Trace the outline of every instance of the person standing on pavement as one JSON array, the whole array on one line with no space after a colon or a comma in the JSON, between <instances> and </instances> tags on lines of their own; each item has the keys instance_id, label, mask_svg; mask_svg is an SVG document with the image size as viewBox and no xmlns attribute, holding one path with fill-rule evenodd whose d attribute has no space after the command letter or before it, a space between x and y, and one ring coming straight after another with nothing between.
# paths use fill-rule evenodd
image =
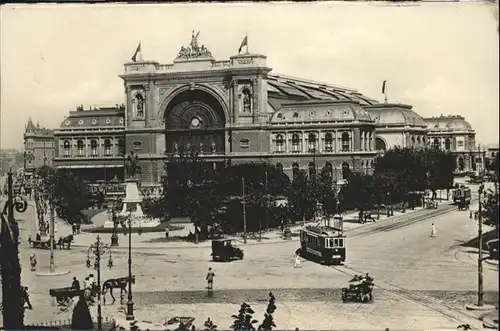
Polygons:
<instances>
[{"instance_id":1,"label":"person standing on pavement","mask_svg":"<svg viewBox=\"0 0 500 331\"><path fill-rule=\"evenodd\" d=\"M429 235L433 238L437 237L436 236L436 230L435 225L433 222L431 225L431 235Z\"/></svg>"},{"instance_id":2,"label":"person standing on pavement","mask_svg":"<svg viewBox=\"0 0 500 331\"><path fill-rule=\"evenodd\" d=\"M296 253L295 257L295 261L294 268L299 268L300 266L300 249L299 249L294 253Z\"/></svg>"},{"instance_id":3,"label":"person standing on pavement","mask_svg":"<svg viewBox=\"0 0 500 331\"><path fill-rule=\"evenodd\" d=\"M209 291L213 290L213 282L215 275L211 267L209 267L208 272L206 276L207 284L207 288Z\"/></svg>"},{"instance_id":4,"label":"person standing on pavement","mask_svg":"<svg viewBox=\"0 0 500 331\"><path fill-rule=\"evenodd\" d=\"M29 305L28 306L27 308L31 310L33 309L32 305L29 298L28 287L26 287L22 286L21 288L22 294L25 304Z\"/></svg>"},{"instance_id":5,"label":"person standing on pavement","mask_svg":"<svg viewBox=\"0 0 500 331\"><path fill-rule=\"evenodd\" d=\"M36 263L37 265L36 257L34 253L32 253L30 257L30 268L31 266L30 270L33 271L37 270L36 269Z\"/></svg>"}]
</instances>

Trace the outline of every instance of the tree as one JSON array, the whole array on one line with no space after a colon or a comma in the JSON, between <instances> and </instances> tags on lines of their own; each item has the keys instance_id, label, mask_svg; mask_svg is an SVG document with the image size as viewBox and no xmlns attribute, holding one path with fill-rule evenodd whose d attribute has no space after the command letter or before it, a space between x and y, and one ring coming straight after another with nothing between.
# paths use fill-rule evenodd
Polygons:
<instances>
[{"instance_id":1,"label":"tree","mask_svg":"<svg viewBox=\"0 0 500 331\"><path fill-rule=\"evenodd\" d=\"M436 196L436 190L441 189L449 189L453 186L454 174L456 167L456 160L454 155L449 152L436 149L426 149L422 151L423 153L424 165L428 171L426 172L427 178L427 187L432 191L434 196Z\"/></svg>"},{"instance_id":2,"label":"tree","mask_svg":"<svg viewBox=\"0 0 500 331\"><path fill-rule=\"evenodd\" d=\"M86 301L84 295L80 295L79 299L73 310L72 316L71 329L76 330L93 330L93 323L89 309Z\"/></svg>"},{"instance_id":3,"label":"tree","mask_svg":"<svg viewBox=\"0 0 500 331\"><path fill-rule=\"evenodd\" d=\"M231 329L237 331L235 330L242 331L255 330L254 324L259 322L252 317L255 312L250 306L250 305L246 303L242 303L239 310L237 315L231 315L234 320L232 326L231 324Z\"/></svg>"},{"instance_id":4,"label":"tree","mask_svg":"<svg viewBox=\"0 0 500 331\"><path fill-rule=\"evenodd\" d=\"M89 204L89 199L85 185L81 179L70 172L57 170L47 166L37 169L37 174L41 179L40 189L42 194L45 195L47 200L53 199L54 205L58 215L62 219L70 223L74 223L79 221L83 218L82 210L88 208Z\"/></svg>"},{"instance_id":5,"label":"tree","mask_svg":"<svg viewBox=\"0 0 500 331\"><path fill-rule=\"evenodd\" d=\"M361 211L366 211L373 207L375 199L376 193L374 185L374 180L373 176L359 173L352 173L348 178L345 186L341 189L340 193L342 197L342 203L346 209L357 209Z\"/></svg>"},{"instance_id":6,"label":"tree","mask_svg":"<svg viewBox=\"0 0 500 331\"><path fill-rule=\"evenodd\" d=\"M259 325L258 330L269 331L273 329L276 325L272 314L275 312L276 308L275 301L275 297L274 295L271 291L269 294L269 300L263 322Z\"/></svg>"},{"instance_id":7,"label":"tree","mask_svg":"<svg viewBox=\"0 0 500 331\"><path fill-rule=\"evenodd\" d=\"M300 221L304 219L307 219L313 216L315 207L314 196L310 192L311 185L307 178L306 172L303 170L299 170L295 176L287 193L288 202L289 208L289 216L292 221Z\"/></svg>"},{"instance_id":8,"label":"tree","mask_svg":"<svg viewBox=\"0 0 500 331\"><path fill-rule=\"evenodd\" d=\"M488 190L486 202L483 205L483 212L482 214L484 218L484 223L489 225L498 227L500 225L499 216L499 194Z\"/></svg>"}]
</instances>

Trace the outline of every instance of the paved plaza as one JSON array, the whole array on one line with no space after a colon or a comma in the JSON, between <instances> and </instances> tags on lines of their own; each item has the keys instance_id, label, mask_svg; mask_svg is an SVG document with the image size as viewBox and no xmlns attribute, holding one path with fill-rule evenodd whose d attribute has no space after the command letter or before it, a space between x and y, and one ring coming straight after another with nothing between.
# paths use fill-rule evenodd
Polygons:
<instances>
[{"instance_id":1,"label":"paved plaza","mask_svg":"<svg viewBox=\"0 0 500 331\"><path fill-rule=\"evenodd\" d=\"M144 248L148 245L136 233L133 244L143 243L133 248L133 271L137 281L133 288L137 319L162 323L174 316L195 316L199 328L207 317L214 319L221 329L231 325L230 315L236 313L242 301L251 303L256 311L256 319L262 319L269 290L276 294L277 306L275 317L278 328L344 328L351 329L384 328L398 329L453 328L464 322L479 327L478 315L465 310L464 305L476 301L477 268L473 260L475 255L459 245L477 234L477 222L469 219L467 212L458 212L454 206L444 203L436 210L418 210L391 218L347 229L347 259L344 266L331 267L304 260L299 268L293 268L294 252L299 245L298 241L269 240L259 244L236 244L246 252L244 260L227 263L212 263L208 244L189 244L157 246L153 249ZM28 270L29 253L35 252L38 259L38 270L48 269L49 250L33 250L27 246L26 240L34 221L33 209L29 207L27 212L21 215L22 242L21 255L23 283L29 286L34 309L26 313L26 322L67 319L71 312L60 312L54 300L47 294L50 288L70 286L73 277L83 280L85 276L96 271L85 267L87 253L84 247L56 251L56 269L72 272L65 276L41 277ZM368 272L375 278L374 302L369 304L341 303L340 292L354 274ZM127 276L127 263L126 236L120 235L121 248L112 250L114 266L111 270L106 267L108 256L103 257L101 280ZM484 283L486 302L496 302L498 297L498 267L485 263ZM204 289L206 270L211 266L216 273L213 296L209 297ZM103 310L106 317L121 316L119 299L112 306L109 295ZM437 238L429 237L431 223L436 223Z\"/></svg>"}]
</instances>

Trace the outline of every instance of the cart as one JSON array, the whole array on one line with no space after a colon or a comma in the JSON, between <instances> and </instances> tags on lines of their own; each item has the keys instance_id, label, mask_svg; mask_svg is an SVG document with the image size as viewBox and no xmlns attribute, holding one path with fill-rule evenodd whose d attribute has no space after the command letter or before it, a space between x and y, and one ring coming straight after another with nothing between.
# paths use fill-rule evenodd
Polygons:
<instances>
[{"instance_id":1,"label":"cart","mask_svg":"<svg viewBox=\"0 0 500 331\"><path fill-rule=\"evenodd\" d=\"M232 246L232 239L218 239L216 240L212 240L212 253L211 253L213 261L219 261L228 262L235 259L242 260L244 255L242 249Z\"/></svg>"},{"instance_id":2,"label":"cart","mask_svg":"<svg viewBox=\"0 0 500 331\"><path fill-rule=\"evenodd\" d=\"M373 287L373 283L368 282L364 280L351 283L348 288L342 288L342 301L345 302L349 301L360 302L368 302L372 301L373 297L373 292L372 294Z\"/></svg>"}]
</instances>

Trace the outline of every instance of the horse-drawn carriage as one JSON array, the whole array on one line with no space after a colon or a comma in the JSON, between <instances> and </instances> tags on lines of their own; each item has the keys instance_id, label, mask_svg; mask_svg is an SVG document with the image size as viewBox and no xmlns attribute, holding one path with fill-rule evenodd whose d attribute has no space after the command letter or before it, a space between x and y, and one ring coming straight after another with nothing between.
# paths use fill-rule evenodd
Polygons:
<instances>
[{"instance_id":1,"label":"horse-drawn carriage","mask_svg":"<svg viewBox=\"0 0 500 331\"><path fill-rule=\"evenodd\" d=\"M374 285L373 283L373 279L367 275L368 276L359 276L357 275L351 280L348 288L342 288L342 302L350 301L363 302L370 302L373 298L373 293L372 293Z\"/></svg>"},{"instance_id":2,"label":"horse-drawn carriage","mask_svg":"<svg viewBox=\"0 0 500 331\"><path fill-rule=\"evenodd\" d=\"M55 298L59 306L67 306L74 297L79 297L80 295L85 293L83 289L79 289L72 287L65 287L61 288L50 289L49 292L50 295ZM100 290L98 285L94 285L90 291L90 295L87 298L87 300L92 301L96 297Z\"/></svg>"},{"instance_id":3,"label":"horse-drawn carriage","mask_svg":"<svg viewBox=\"0 0 500 331\"><path fill-rule=\"evenodd\" d=\"M212 242L212 253L211 253L213 261L220 261L227 262L236 259L242 260L244 255L241 249L233 246L230 239L213 239Z\"/></svg>"},{"instance_id":4,"label":"horse-drawn carriage","mask_svg":"<svg viewBox=\"0 0 500 331\"><path fill-rule=\"evenodd\" d=\"M31 238L28 239L28 243L34 248L46 249L50 249L51 245L51 243L50 238L43 238L43 239L39 236L37 236L36 240L32 240ZM58 241L53 240L53 246L55 247L59 246L59 249L67 249L69 250L74 239L73 235L69 235L64 237L60 237Z\"/></svg>"}]
</instances>

